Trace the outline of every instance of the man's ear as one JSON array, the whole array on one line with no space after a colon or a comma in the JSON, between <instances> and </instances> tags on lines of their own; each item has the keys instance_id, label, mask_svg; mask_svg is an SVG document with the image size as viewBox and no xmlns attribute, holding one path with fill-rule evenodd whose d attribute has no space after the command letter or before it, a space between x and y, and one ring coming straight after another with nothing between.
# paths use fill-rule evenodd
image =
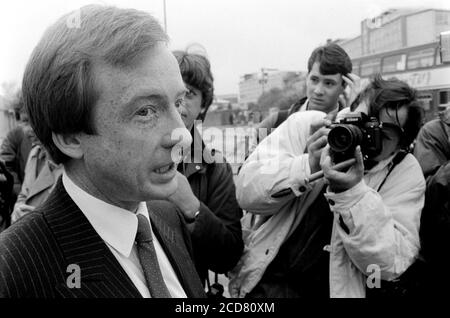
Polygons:
<instances>
[{"instance_id":1,"label":"man's ear","mask_svg":"<svg viewBox=\"0 0 450 318\"><path fill-rule=\"evenodd\" d=\"M52 139L57 148L63 153L71 158L76 159L81 159L83 156L83 152L80 141L79 134L57 134L52 131Z\"/></svg>"}]
</instances>

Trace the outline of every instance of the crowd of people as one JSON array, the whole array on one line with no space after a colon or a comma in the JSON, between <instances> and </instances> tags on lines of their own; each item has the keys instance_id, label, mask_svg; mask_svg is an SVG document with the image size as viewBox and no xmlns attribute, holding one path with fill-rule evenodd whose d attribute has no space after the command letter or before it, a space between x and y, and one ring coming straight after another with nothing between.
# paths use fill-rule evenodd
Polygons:
<instances>
[{"instance_id":1,"label":"crowd of people","mask_svg":"<svg viewBox=\"0 0 450 318\"><path fill-rule=\"evenodd\" d=\"M204 120L214 95L213 73L207 56L187 51L169 51L168 36L154 17L142 11L91 4L80 9L81 28L69 28L66 22L72 13L63 16L45 32L29 59L16 106L20 124L8 134L1 146L0 249L0 297L90 297L213 298L222 297L226 288L232 298L316 298L422 296L447 293L445 272L449 263L450 204L448 197L450 174L450 122L445 115L423 125L423 110L418 100L416 90L403 81L376 76L363 88L358 76L352 73L352 63L347 53L337 44L329 43L312 50L307 66L306 97L299 100L287 111L275 112L258 126L272 133L256 136L236 177L222 154L204 144L195 122ZM228 275L229 286L221 286L216 274ZM216 273L213 283L208 272ZM336 165L346 161L347 167Z\"/></svg>"}]
</instances>

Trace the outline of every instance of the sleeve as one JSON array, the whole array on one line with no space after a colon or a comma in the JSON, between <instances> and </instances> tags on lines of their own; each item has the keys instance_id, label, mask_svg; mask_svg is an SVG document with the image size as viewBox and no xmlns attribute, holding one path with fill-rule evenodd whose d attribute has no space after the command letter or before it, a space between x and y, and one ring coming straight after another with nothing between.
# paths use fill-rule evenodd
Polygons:
<instances>
[{"instance_id":1,"label":"sleeve","mask_svg":"<svg viewBox=\"0 0 450 318\"><path fill-rule=\"evenodd\" d=\"M231 167L227 162L222 163L216 163L209 166L210 172L208 172L208 190L207 200L201 203L200 212L196 219L191 232L194 246L194 251L196 258L196 264L200 263L209 269L219 273L224 273L233 268L241 256L243 249L242 233L240 220L242 216L242 211L237 202L235 186L233 180L233 175Z\"/></svg>"},{"instance_id":2,"label":"sleeve","mask_svg":"<svg viewBox=\"0 0 450 318\"><path fill-rule=\"evenodd\" d=\"M306 191L308 187L305 183L305 178L309 177L310 171L308 155L305 151L307 140L309 136L311 123L323 119L326 114L318 111L297 112L287 118L284 122L259 144L241 168L236 180L237 198L239 203L242 208L257 214L264 214L269 215L277 212L283 206ZM289 188L293 193L274 199L272 195Z\"/></svg>"},{"instance_id":3,"label":"sleeve","mask_svg":"<svg viewBox=\"0 0 450 318\"><path fill-rule=\"evenodd\" d=\"M412 156L408 155L397 167L391 174L379 194L362 181L354 187L342 193L333 193L329 192L325 195L329 201L331 211L339 213L348 230L348 232L338 223L336 227L337 234L342 240L346 252L354 264L361 272L366 273L368 266L374 264L379 266L381 271L381 278L385 280L393 280L402 274L414 261L418 254L420 245L419 236L419 229L421 212L424 205L425 182L419 165Z\"/></svg>"},{"instance_id":4,"label":"sleeve","mask_svg":"<svg viewBox=\"0 0 450 318\"><path fill-rule=\"evenodd\" d=\"M414 150L414 154L421 166L424 174L426 178L433 174L439 167L450 159L450 150L448 137L447 137L440 120L435 120L423 126L418 135L417 138Z\"/></svg>"}]
</instances>

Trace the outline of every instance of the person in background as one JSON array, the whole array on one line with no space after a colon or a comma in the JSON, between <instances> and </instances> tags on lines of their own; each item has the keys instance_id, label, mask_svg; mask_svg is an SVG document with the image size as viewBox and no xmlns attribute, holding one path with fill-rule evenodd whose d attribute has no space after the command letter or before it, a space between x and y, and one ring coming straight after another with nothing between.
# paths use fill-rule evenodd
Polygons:
<instances>
[{"instance_id":1,"label":"person in background","mask_svg":"<svg viewBox=\"0 0 450 318\"><path fill-rule=\"evenodd\" d=\"M189 226L193 243L194 257L196 268L203 282L207 281L209 287L208 270L218 273L225 273L235 266L243 251L243 244L240 220L242 216L242 211L237 203L232 170L230 165L218 151L214 151L214 155L211 154L211 149L207 149L195 124L203 121L212 102L214 93L213 80L208 59L202 55L190 53L186 51L175 51L174 54L178 62L183 80L187 90L184 103L180 105L178 109L186 127L191 133L194 142L185 154L183 162L178 165L178 187L176 192L168 198L183 211L196 215L195 220Z\"/></svg>"},{"instance_id":2,"label":"person in background","mask_svg":"<svg viewBox=\"0 0 450 318\"><path fill-rule=\"evenodd\" d=\"M302 98L292 105L289 110L274 112L257 125L256 134L252 139L249 148L249 154L253 151L259 142L274 129L278 127L289 116L298 111L315 110L331 113L336 112L350 105L360 91L360 79L357 75L352 73L352 62L345 50L335 43L329 43L313 50L308 60L308 72L306 80L306 97Z\"/></svg>"},{"instance_id":3,"label":"person in background","mask_svg":"<svg viewBox=\"0 0 450 318\"><path fill-rule=\"evenodd\" d=\"M11 217L11 222L14 223L20 218L31 212L45 201L53 189L56 183L63 171L63 165L54 163L49 156L48 153L42 145L38 144L31 150L25 169L25 174L24 181L13 210Z\"/></svg>"},{"instance_id":4,"label":"person in background","mask_svg":"<svg viewBox=\"0 0 450 318\"><path fill-rule=\"evenodd\" d=\"M14 205L15 200L20 191L22 183L24 179L25 167L29 154L33 146L37 143L37 139L33 133L29 123L29 118L25 108L22 93L23 92L19 91L14 107L18 118L20 119L18 126L9 131L0 148L0 157L4 162L8 171L14 176L13 200L12 205Z\"/></svg>"},{"instance_id":5,"label":"person in background","mask_svg":"<svg viewBox=\"0 0 450 318\"><path fill-rule=\"evenodd\" d=\"M450 130L450 108L448 107L439 111L439 118L427 122L420 130L414 148L414 153L420 164L427 182L427 187L425 199L425 205L421 217L420 235L421 241L421 255L424 259L425 269L425 275L423 291L423 296L430 297L440 297L450 295L448 287L450 283L450 278L445 274L450 265L450 251L448 247L450 240Z\"/></svg>"},{"instance_id":6,"label":"person in background","mask_svg":"<svg viewBox=\"0 0 450 318\"><path fill-rule=\"evenodd\" d=\"M439 118L434 119L426 123L419 132L414 147L414 154L421 166L425 177L427 179L434 175L436 171L450 160L450 108L441 111L439 114Z\"/></svg>"}]
</instances>

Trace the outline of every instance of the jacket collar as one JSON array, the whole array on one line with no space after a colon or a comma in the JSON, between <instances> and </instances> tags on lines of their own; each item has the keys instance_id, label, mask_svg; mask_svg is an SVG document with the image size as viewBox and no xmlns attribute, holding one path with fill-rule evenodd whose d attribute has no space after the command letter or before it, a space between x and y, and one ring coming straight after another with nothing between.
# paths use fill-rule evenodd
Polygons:
<instances>
[{"instance_id":1,"label":"jacket collar","mask_svg":"<svg viewBox=\"0 0 450 318\"><path fill-rule=\"evenodd\" d=\"M100 289L105 293L105 297L141 298L141 295L112 253L81 211L67 193L62 183L62 177L60 177L53 192L45 203L39 209L45 211L44 214L66 261L66 266L73 264L80 266L81 284L90 288L70 288L64 283L57 284L56 288L64 297L97 297L94 291ZM170 261L185 292L188 297L199 297L201 291L197 291L191 284L190 278L196 275L194 266L186 266L186 260L191 258L181 246L184 246L182 240L164 220L162 215L158 216L148 203L148 212L153 231ZM69 279L71 272L67 272L65 282Z\"/></svg>"},{"instance_id":2,"label":"jacket collar","mask_svg":"<svg viewBox=\"0 0 450 318\"><path fill-rule=\"evenodd\" d=\"M141 295L101 238L96 232L87 219L65 190L60 177L54 190L48 199L40 209L45 210L44 214L68 265L74 264L80 267L81 279L81 284L91 288L70 288L65 284L57 284L56 289L66 297L95 297L94 290L100 288L111 297L141 297ZM71 273L70 270L66 275L66 280L68 280Z\"/></svg>"}]
</instances>

